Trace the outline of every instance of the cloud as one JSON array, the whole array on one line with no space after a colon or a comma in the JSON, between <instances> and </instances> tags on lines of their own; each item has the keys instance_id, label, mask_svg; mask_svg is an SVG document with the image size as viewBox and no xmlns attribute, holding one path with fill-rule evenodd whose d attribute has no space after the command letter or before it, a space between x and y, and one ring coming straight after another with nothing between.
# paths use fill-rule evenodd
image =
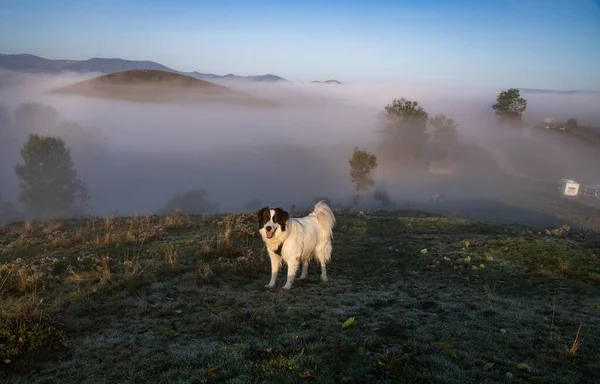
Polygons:
<instances>
[{"instance_id":1,"label":"cloud","mask_svg":"<svg viewBox=\"0 0 600 384\"><path fill-rule=\"evenodd\" d=\"M352 193L348 172L348 160L355 145L375 151L379 140L377 114L395 98L406 97L420 102L430 114L444 113L456 120L463 140L472 144L520 140L518 135L497 129L491 107L499 90L483 88L458 88L394 84L263 84L221 83L249 93L279 101L285 105L280 108L252 108L228 105L195 105L151 104L47 94L48 90L94 76L71 74L58 76L26 75L16 84L0 88L0 104L14 110L22 102L40 102L55 106L63 120L76 122L93 133L93 142L71 140L76 166L90 189L92 214L105 215L115 212L145 214L158 210L172 194L194 188L206 188L209 200L218 202L220 210L240 210L252 198L271 205L309 204L315 196L329 196L334 203L346 201ZM441 188L452 191L455 196L488 196L506 192L507 186L496 176L502 173L493 164L481 162L470 171L457 174L449 184L438 179L380 176L377 181L386 183L395 201L427 199ZM528 172L537 173L542 168L547 180L577 173L589 176L595 156L588 151L580 151L555 141L537 141L530 157L526 148L513 149L512 159L522 158L521 164L528 164ZM583 124L599 124L598 95L555 95L523 94L530 101L526 118L538 119L549 116L559 119L575 116ZM17 201L18 185L11 169L19 159L15 150L0 175L0 185L7 186L3 194L13 201ZM473 153L463 153L465 158L480 156ZM394 169L386 169L386 175L394 175ZM21 146L24 140L22 136L16 145Z\"/></svg>"}]
</instances>

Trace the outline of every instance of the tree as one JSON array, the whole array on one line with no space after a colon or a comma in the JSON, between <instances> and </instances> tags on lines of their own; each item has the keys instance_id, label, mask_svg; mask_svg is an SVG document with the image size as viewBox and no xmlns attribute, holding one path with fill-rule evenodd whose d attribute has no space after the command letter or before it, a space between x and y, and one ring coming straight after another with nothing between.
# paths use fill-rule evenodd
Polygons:
<instances>
[{"instance_id":1,"label":"tree","mask_svg":"<svg viewBox=\"0 0 600 384\"><path fill-rule=\"evenodd\" d=\"M574 130L576 130L578 127L578 122L575 118L571 118L567 120L566 124L566 128L571 131Z\"/></svg>"},{"instance_id":2,"label":"tree","mask_svg":"<svg viewBox=\"0 0 600 384\"><path fill-rule=\"evenodd\" d=\"M456 131L457 126L455 122L452 118L448 118L444 113L440 113L428 121L433 130L433 140L436 141L455 143L458 139L457 129Z\"/></svg>"},{"instance_id":3,"label":"tree","mask_svg":"<svg viewBox=\"0 0 600 384\"><path fill-rule=\"evenodd\" d=\"M355 185L356 194L355 197L355 204L358 203L358 198L361 192L367 192L375 183L371 176L371 172L377 167L377 159L375 155L355 147L354 149L353 156L349 159L351 180Z\"/></svg>"},{"instance_id":4,"label":"tree","mask_svg":"<svg viewBox=\"0 0 600 384\"><path fill-rule=\"evenodd\" d=\"M384 127L383 131L386 135L385 139L384 150L397 162L401 160L409 163L424 156L429 135L427 132L428 114L417 102L403 98L396 99L386 106L382 114L384 122Z\"/></svg>"},{"instance_id":5,"label":"tree","mask_svg":"<svg viewBox=\"0 0 600 384\"><path fill-rule=\"evenodd\" d=\"M495 111L496 115L500 116L500 117L512 119L516 117L520 120L527 107L527 100L521 97L519 89L511 88L510 89L501 91L497 97L497 103L492 106Z\"/></svg>"},{"instance_id":6,"label":"tree","mask_svg":"<svg viewBox=\"0 0 600 384\"><path fill-rule=\"evenodd\" d=\"M452 154L458 141L457 125L455 123L453 119L449 118L444 114L440 113L428 121L433 130L433 135L431 143L434 155L438 157L446 157Z\"/></svg>"},{"instance_id":7,"label":"tree","mask_svg":"<svg viewBox=\"0 0 600 384\"><path fill-rule=\"evenodd\" d=\"M217 210L218 204L208 201L208 193L203 189L192 189L182 193L178 193L172 196L167 202L163 210L164 213L171 213L179 209L183 213L205 213Z\"/></svg>"},{"instance_id":8,"label":"tree","mask_svg":"<svg viewBox=\"0 0 600 384\"><path fill-rule=\"evenodd\" d=\"M80 200L82 210L89 199L87 188L80 179L72 161L69 150L62 139L48 136L43 136L31 134L20 153L25 164L17 164L15 168L16 175L20 180L20 193L19 200L27 206L33 215L42 218L73 213L73 204L76 199Z\"/></svg>"}]
</instances>

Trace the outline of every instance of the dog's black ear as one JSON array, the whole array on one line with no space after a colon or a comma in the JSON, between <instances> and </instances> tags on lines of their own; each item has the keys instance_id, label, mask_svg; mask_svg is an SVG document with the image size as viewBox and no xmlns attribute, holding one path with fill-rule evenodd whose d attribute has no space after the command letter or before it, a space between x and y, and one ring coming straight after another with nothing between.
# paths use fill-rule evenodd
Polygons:
<instances>
[{"instance_id":1,"label":"dog's black ear","mask_svg":"<svg viewBox=\"0 0 600 384\"><path fill-rule=\"evenodd\" d=\"M259 229L261 229L269 219L270 218L270 214L268 214L270 210L268 206L264 207L257 211L257 216L259 224Z\"/></svg>"},{"instance_id":2,"label":"dog's black ear","mask_svg":"<svg viewBox=\"0 0 600 384\"><path fill-rule=\"evenodd\" d=\"M289 219L289 215L286 211L281 208L276 208L275 210L274 221L280 225L282 231L286 231L286 224Z\"/></svg>"},{"instance_id":3,"label":"dog's black ear","mask_svg":"<svg viewBox=\"0 0 600 384\"><path fill-rule=\"evenodd\" d=\"M269 208L268 207L264 207L260 209L255 213L257 214L257 218L260 220L262 217L265 211L269 210Z\"/></svg>"}]
</instances>

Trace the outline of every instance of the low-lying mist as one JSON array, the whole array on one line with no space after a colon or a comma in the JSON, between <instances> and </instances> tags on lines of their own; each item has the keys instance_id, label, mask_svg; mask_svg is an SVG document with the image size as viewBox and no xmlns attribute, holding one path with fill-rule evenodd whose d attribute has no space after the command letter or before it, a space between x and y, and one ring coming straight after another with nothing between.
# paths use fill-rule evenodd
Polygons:
<instances>
[{"instance_id":1,"label":"low-lying mist","mask_svg":"<svg viewBox=\"0 0 600 384\"><path fill-rule=\"evenodd\" d=\"M19 81L5 81L0 88L0 105L12 111L22 103L37 102L50 105L58 111L62 120L78 124L83 133L53 132L51 127L38 127L35 132L62 135L71 151L76 168L90 191L90 214L97 215L151 214L162 208L172 195L192 189L206 189L209 201L218 203L219 212L243 210L249 200L258 199L262 205L307 206L317 197L329 197L334 204L346 204L353 192L349 174L348 160L355 145L376 153L381 137L378 116L389 102L402 97L418 101L431 116L443 113L457 121L461 144L459 171L452 175L415 174L407 175L387 164L379 166L375 178L377 184L385 186L393 202L428 200L441 189L451 198L493 198L520 190L518 183L511 182L511 168L517 168L529 177L551 182L563 177L581 178L590 183L600 183L600 175L595 171L600 158L598 147L565 140L557 135L545 137L535 132L499 126L491 108L500 89L459 89L394 85L356 84L280 84L218 83L226 86L281 103L281 107L269 108L223 104L189 105L133 102L49 94L51 89L94 77L94 73L83 75L19 75ZM529 104L524 120L540 120L549 116L561 121L574 116L583 125L600 126L600 96L593 94L552 95L521 92ZM13 166L20 161L19 152L27 137L27 132L12 132L1 146L0 199L17 205L19 185ZM490 146L506 156L488 153ZM510 164L499 164L507 158Z\"/></svg>"}]
</instances>

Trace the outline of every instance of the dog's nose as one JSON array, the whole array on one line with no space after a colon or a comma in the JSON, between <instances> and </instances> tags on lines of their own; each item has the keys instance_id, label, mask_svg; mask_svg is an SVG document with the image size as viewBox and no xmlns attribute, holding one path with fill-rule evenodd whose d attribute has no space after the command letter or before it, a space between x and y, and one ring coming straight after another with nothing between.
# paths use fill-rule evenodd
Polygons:
<instances>
[{"instance_id":1,"label":"dog's nose","mask_svg":"<svg viewBox=\"0 0 600 384\"><path fill-rule=\"evenodd\" d=\"M272 228L271 226L266 226L266 230L269 232L271 232Z\"/></svg>"}]
</instances>

